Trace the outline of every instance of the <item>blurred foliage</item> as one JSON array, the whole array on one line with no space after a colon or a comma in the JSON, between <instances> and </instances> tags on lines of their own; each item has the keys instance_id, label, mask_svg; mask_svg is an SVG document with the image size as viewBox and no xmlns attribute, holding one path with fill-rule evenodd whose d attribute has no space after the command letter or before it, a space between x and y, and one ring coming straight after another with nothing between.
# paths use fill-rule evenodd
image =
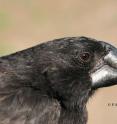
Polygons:
<instances>
[{"instance_id":1,"label":"blurred foliage","mask_svg":"<svg viewBox=\"0 0 117 124\"><path fill-rule=\"evenodd\" d=\"M9 15L5 12L0 10L0 31L2 31L8 28L10 24L10 20Z\"/></svg>"},{"instance_id":2,"label":"blurred foliage","mask_svg":"<svg viewBox=\"0 0 117 124\"><path fill-rule=\"evenodd\" d=\"M33 23L40 24L40 25L44 23L46 23L47 19L48 21L47 14L45 12L38 8L34 8L33 10L32 8L31 14L33 22Z\"/></svg>"},{"instance_id":3,"label":"blurred foliage","mask_svg":"<svg viewBox=\"0 0 117 124\"><path fill-rule=\"evenodd\" d=\"M12 52L13 50L12 46L9 45L11 44L4 44L0 43L0 56L6 55Z\"/></svg>"}]
</instances>

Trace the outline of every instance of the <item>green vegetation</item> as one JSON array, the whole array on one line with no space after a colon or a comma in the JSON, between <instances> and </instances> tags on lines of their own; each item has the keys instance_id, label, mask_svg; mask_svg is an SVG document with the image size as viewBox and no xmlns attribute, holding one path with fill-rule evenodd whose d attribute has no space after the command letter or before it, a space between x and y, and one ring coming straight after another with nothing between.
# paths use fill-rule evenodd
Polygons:
<instances>
[{"instance_id":1,"label":"green vegetation","mask_svg":"<svg viewBox=\"0 0 117 124\"><path fill-rule=\"evenodd\" d=\"M4 11L0 11L0 31L2 31L8 28L10 24L10 20L9 15L5 12Z\"/></svg>"},{"instance_id":2,"label":"green vegetation","mask_svg":"<svg viewBox=\"0 0 117 124\"><path fill-rule=\"evenodd\" d=\"M6 44L8 45L0 43L0 56L6 55L12 52L13 51L12 46L9 45L11 44Z\"/></svg>"}]
</instances>

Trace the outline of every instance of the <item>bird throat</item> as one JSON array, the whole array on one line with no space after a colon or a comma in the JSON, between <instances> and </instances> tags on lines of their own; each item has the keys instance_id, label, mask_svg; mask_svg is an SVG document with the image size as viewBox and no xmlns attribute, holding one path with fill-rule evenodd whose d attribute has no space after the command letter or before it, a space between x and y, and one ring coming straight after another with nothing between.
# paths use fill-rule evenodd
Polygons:
<instances>
[{"instance_id":1,"label":"bird throat","mask_svg":"<svg viewBox=\"0 0 117 124\"><path fill-rule=\"evenodd\" d=\"M59 120L59 124L86 124L87 122L87 111L86 106L83 107L76 110L72 110L70 111L63 109L61 111L60 119Z\"/></svg>"}]
</instances>

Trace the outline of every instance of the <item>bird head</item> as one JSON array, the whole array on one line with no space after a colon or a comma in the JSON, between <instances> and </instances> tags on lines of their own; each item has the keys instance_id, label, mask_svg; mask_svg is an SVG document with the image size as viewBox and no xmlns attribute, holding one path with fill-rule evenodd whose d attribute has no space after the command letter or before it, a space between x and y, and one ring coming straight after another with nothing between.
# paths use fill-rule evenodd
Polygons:
<instances>
[{"instance_id":1,"label":"bird head","mask_svg":"<svg viewBox=\"0 0 117 124\"><path fill-rule=\"evenodd\" d=\"M87 101L90 95L94 91L99 88L115 85L117 84L117 49L111 45L102 41L97 41L97 40L85 37L73 37L71 38L67 38L59 39L45 43L41 45L37 48L39 52L37 55L36 59L37 65L36 63L36 68L39 73L41 72L40 76L41 75L44 75L45 82L46 86L50 87L52 89L48 91L50 92L50 91L61 101L63 101L67 103L71 103L65 101L71 101L73 105L78 104L78 102L82 103Z\"/></svg>"}]
</instances>

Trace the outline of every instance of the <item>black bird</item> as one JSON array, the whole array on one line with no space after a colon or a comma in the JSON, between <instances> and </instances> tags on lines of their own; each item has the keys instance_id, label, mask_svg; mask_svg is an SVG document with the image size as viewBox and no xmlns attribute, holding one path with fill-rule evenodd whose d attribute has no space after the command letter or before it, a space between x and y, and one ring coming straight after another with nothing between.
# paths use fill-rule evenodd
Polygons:
<instances>
[{"instance_id":1,"label":"black bird","mask_svg":"<svg viewBox=\"0 0 117 124\"><path fill-rule=\"evenodd\" d=\"M89 38L85 37L69 37L67 38L58 39L51 41L47 42L25 50L6 56L0 57L0 124L86 124L87 120L87 115L86 104L90 96L99 88L115 85L117 84L117 49L111 45L104 42Z\"/></svg>"}]
</instances>

